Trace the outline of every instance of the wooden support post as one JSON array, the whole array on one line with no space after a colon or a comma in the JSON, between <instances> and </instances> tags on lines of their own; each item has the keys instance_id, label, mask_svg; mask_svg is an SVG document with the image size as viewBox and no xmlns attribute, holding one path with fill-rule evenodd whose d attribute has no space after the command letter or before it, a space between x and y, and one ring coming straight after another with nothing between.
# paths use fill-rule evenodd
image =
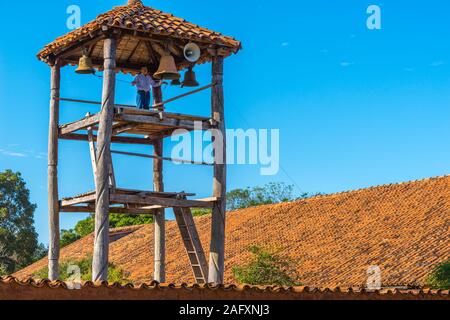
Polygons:
<instances>
[{"instance_id":1,"label":"wooden support post","mask_svg":"<svg viewBox=\"0 0 450 320\"><path fill-rule=\"evenodd\" d=\"M49 130L48 153L48 196L49 218L49 227L50 237L49 241L48 268L49 269L48 278L53 281L58 279L59 275L60 240L59 217L58 173L58 156L59 112L60 80L60 63L57 61L51 68L51 90L50 111Z\"/></svg>"},{"instance_id":2,"label":"wooden support post","mask_svg":"<svg viewBox=\"0 0 450 320\"><path fill-rule=\"evenodd\" d=\"M112 133L112 127L114 114L115 86L116 75L115 71L116 63L116 52L117 40L111 37L104 40L104 73L101 111L97 142L97 165L96 188L95 232L92 279L94 282L101 281L108 281L109 231L110 185L109 181L110 175L111 154L110 149Z\"/></svg>"},{"instance_id":3,"label":"wooden support post","mask_svg":"<svg viewBox=\"0 0 450 320\"><path fill-rule=\"evenodd\" d=\"M165 216L165 209L158 209L155 215L154 234L155 238L154 243L155 243L154 250L155 248L154 257L154 280L163 283L166 281L165 265L166 255L165 249L166 251ZM155 140L154 145L154 151L153 170L154 192L164 192L163 173L163 138ZM154 104L161 103L163 98L161 87L157 87L153 89Z\"/></svg>"},{"instance_id":4,"label":"wooden support post","mask_svg":"<svg viewBox=\"0 0 450 320\"><path fill-rule=\"evenodd\" d=\"M209 272L208 283L223 284L224 278L224 263L225 241L226 199L226 140L225 129L224 106L223 79L223 66L224 58L220 56L215 56L212 65L212 81L215 85L212 89L212 117L218 124L214 138L215 162L214 167L213 190L213 197L220 198L213 207L211 229L211 238L209 264Z\"/></svg>"}]
</instances>

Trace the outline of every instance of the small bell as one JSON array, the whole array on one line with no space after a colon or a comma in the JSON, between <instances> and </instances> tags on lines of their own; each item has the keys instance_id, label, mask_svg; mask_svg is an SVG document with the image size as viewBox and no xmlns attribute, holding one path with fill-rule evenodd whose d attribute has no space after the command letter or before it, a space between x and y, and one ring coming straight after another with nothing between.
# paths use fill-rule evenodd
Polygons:
<instances>
[{"instance_id":1,"label":"small bell","mask_svg":"<svg viewBox=\"0 0 450 320\"><path fill-rule=\"evenodd\" d=\"M195 87L199 86L199 84L196 78L196 75L194 71L193 72L193 67L189 67L188 71L186 71L182 85L182 87Z\"/></svg>"},{"instance_id":2,"label":"small bell","mask_svg":"<svg viewBox=\"0 0 450 320\"><path fill-rule=\"evenodd\" d=\"M92 61L85 50L83 50L83 54L79 61L79 63L78 67L75 72L78 74L95 74L95 70L92 64Z\"/></svg>"},{"instance_id":3,"label":"small bell","mask_svg":"<svg viewBox=\"0 0 450 320\"><path fill-rule=\"evenodd\" d=\"M175 59L171 55L167 53L167 54L161 57L160 64L158 71L154 74L154 78L160 80L176 80L180 78L180 74L179 74L176 66Z\"/></svg>"}]
</instances>

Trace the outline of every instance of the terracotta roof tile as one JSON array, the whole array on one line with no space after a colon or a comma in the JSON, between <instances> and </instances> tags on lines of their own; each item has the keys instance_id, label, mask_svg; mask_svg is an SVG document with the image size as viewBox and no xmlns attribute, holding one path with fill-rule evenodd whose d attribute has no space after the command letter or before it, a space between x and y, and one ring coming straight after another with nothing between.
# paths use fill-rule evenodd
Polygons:
<instances>
[{"instance_id":1,"label":"terracotta roof tile","mask_svg":"<svg viewBox=\"0 0 450 320\"><path fill-rule=\"evenodd\" d=\"M270 245L278 248L297 262L302 284L314 287L360 287L366 284L368 266L377 265L381 268L383 286L424 286L427 277L435 265L450 258L450 176L446 176L405 183L388 185L354 191L316 197L291 203L264 206L231 212L227 214L226 272L225 277L226 283L235 283L231 270L233 266L245 264L249 256L247 248L252 245ZM130 279L138 282L147 282L153 277L153 225L144 225L110 245L111 262L131 273ZM167 224L167 281L175 283L192 282L192 275L175 221ZM62 249L62 258L82 258L92 252L93 235L91 235ZM210 237L210 216L195 218L203 246L207 250ZM47 261L43 260L17 273L16 276L25 278L46 265Z\"/></svg>"},{"instance_id":2,"label":"terracotta roof tile","mask_svg":"<svg viewBox=\"0 0 450 320\"><path fill-rule=\"evenodd\" d=\"M141 1L137 1L124 6L118 6L107 12L98 16L95 20L63 36L58 38L53 42L44 47L38 54L38 58L45 61L50 54L54 54L65 48L70 46L87 37L92 33L96 31L101 30L102 26L115 27L133 30L143 31L149 34L157 34L175 38L202 42L208 44L217 45L229 48L236 52L241 48L241 43L235 39L191 23L183 19L175 17L171 14L165 13L150 7L144 6Z\"/></svg>"},{"instance_id":3,"label":"terracotta roof tile","mask_svg":"<svg viewBox=\"0 0 450 320\"><path fill-rule=\"evenodd\" d=\"M70 290L65 282L44 280L37 281L30 278L22 280L9 276L0 278L0 299L68 299L72 298L83 299L118 299L122 300L133 299L165 299L214 300L223 299L256 300L260 299L265 300L316 300L321 299L326 300L339 299L360 300L387 299L402 300L433 299L446 300L450 299L450 290L435 290L423 289L407 290L389 289L370 291L358 288L349 287L345 288L336 287L332 288L295 287L233 285L200 285L196 284L190 285L185 283L180 285L170 284L160 284L156 282L144 283L138 285L130 284L123 285L116 283L110 284L106 282L99 283L83 282L80 290Z\"/></svg>"}]
</instances>

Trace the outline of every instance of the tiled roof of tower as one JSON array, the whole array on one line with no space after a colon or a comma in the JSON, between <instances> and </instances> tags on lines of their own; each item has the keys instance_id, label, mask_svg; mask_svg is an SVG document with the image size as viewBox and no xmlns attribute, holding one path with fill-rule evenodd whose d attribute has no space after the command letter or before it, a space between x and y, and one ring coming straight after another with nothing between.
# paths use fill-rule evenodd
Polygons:
<instances>
[{"instance_id":1,"label":"tiled roof of tower","mask_svg":"<svg viewBox=\"0 0 450 320\"><path fill-rule=\"evenodd\" d=\"M96 19L77 29L63 36L58 38L53 42L47 45L43 50L38 53L38 58L45 61L49 55L56 54L62 50L71 46L84 39L89 38L94 31L101 30L103 26L119 28L141 32L151 35L156 35L199 42L228 48L236 53L241 47L241 43L233 38L225 36L220 33L204 28L172 15L146 6L139 0L130 0L127 5L116 7L106 13L99 15Z\"/></svg>"},{"instance_id":2,"label":"tiled roof of tower","mask_svg":"<svg viewBox=\"0 0 450 320\"><path fill-rule=\"evenodd\" d=\"M226 272L225 277L226 283L235 283L231 270L233 266L245 264L249 257L248 247L254 245L274 246L296 261L303 285L315 287L345 287L362 286L366 283L368 267L374 265L380 266L383 286L424 286L428 275L436 265L450 259L450 176L446 176L398 184L387 185L354 191L316 197L291 203L264 206L231 212L227 214ZM153 267L153 226L147 225L133 228L128 235L110 244L110 258L115 265L130 273L130 279L139 282L148 282L152 279ZM187 256L184 251L176 223L170 221L167 226L167 281L173 283L193 282ZM93 239L91 235L61 250L62 259L73 258L82 258L92 253ZM210 234L210 217L204 216L195 219L203 247L207 250ZM47 261L43 260L17 273L19 278L26 278L46 265Z\"/></svg>"}]
</instances>

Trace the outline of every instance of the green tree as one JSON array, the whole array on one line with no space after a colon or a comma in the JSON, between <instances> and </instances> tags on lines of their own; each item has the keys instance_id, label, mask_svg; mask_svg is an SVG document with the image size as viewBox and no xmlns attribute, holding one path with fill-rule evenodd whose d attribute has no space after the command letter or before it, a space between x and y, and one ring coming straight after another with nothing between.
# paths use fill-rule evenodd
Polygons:
<instances>
[{"instance_id":1,"label":"green tree","mask_svg":"<svg viewBox=\"0 0 450 320\"><path fill-rule=\"evenodd\" d=\"M81 237L76 233L74 229L69 229L71 230L61 230L60 241L61 248L62 247L64 247L80 239Z\"/></svg>"},{"instance_id":2,"label":"green tree","mask_svg":"<svg viewBox=\"0 0 450 320\"><path fill-rule=\"evenodd\" d=\"M428 276L427 282L430 287L434 289L439 289L446 290L450 289L450 260L447 261L436 266L429 277Z\"/></svg>"},{"instance_id":3,"label":"green tree","mask_svg":"<svg viewBox=\"0 0 450 320\"><path fill-rule=\"evenodd\" d=\"M38 256L42 255L44 249L38 242L38 237L34 225L34 213L37 205L30 203L30 193L26 186L25 182L22 178L20 173L15 173L10 170L0 173L0 246L2 250L1 263L1 268L3 273L12 273L33 263Z\"/></svg>"},{"instance_id":4,"label":"green tree","mask_svg":"<svg viewBox=\"0 0 450 320\"><path fill-rule=\"evenodd\" d=\"M293 186L282 183L268 183L267 185L250 188L250 187L243 189L236 189L227 193L227 210L235 210L264 205L291 201L295 200L293 193ZM299 197L304 198L308 196L308 194L303 194Z\"/></svg>"},{"instance_id":5,"label":"green tree","mask_svg":"<svg viewBox=\"0 0 450 320\"><path fill-rule=\"evenodd\" d=\"M60 274L59 279L63 281L67 281L72 274L69 274L70 266L76 266L80 268L81 278L80 280L85 281L92 281L92 256L87 256L86 258L79 260L70 260L64 261L59 264ZM129 283L129 280L127 278L129 275L120 268L116 267L114 264L110 263L108 269L108 282L113 283L117 282L124 284ZM38 271L33 274L33 277L39 279L47 279L48 271L48 266Z\"/></svg>"},{"instance_id":6,"label":"green tree","mask_svg":"<svg viewBox=\"0 0 450 320\"><path fill-rule=\"evenodd\" d=\"M207 208L193 208L191 211L193 216L196 217L204 216L206 215L210 215L212 212L212 210Z\"/></svg>"},{"instance_id":7,"label":"green tree","mask_svg":"<svg viewBox=\"0 0 450 320\"><path fill-rule=\"evenodd\" d=\"M297 271L297 263L288 257L283 256L273 250L261 248L262 247L254 246L249 249L252 254L252 257L249 263L243 266L237 266L232 268L233 275L241 284L258 285L268 285L291 286L297 286L301 285L299 275Z\"/></svg>"}]
</instances>

